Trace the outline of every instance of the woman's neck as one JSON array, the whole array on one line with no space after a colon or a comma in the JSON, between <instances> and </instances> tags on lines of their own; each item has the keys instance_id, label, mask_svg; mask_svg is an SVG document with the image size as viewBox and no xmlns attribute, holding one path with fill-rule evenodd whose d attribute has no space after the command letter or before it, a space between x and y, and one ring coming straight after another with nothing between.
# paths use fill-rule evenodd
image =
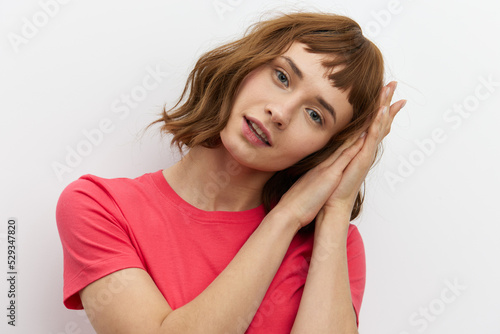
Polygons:
<instances>
[{"instance_id":1,"label":"woman's neck","mask_svg":"<svg viewBox=\"0 0 500 334\"><path fill-rule=\"evenodd\" d=\"M212 149L198 146L193 148L178 162L169 168L163 170L164 177L176 193L187 202L202 210L209 211L241 211L251 209L261 205L261 195L264 184L275 172L265 172L251 169L242 165L235 160L223 146Z\"/></svg>"}]
</instances>

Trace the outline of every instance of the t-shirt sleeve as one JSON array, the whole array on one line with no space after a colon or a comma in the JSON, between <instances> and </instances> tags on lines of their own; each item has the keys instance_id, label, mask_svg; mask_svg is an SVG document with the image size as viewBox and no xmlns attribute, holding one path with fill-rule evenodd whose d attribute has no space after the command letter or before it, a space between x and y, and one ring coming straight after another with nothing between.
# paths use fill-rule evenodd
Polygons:
<instances>
[{"instance_id":1,"label":"t-shirt sleeve","mask_svg":"<svg viewBox=\"0 0 500 334\"><path fill-rule=\"evenodd\" d=\"M131 241L130 232L118 206L109 191L100 183L91 177L82 176L81 178L71 183L64 189L59 198L56 209L56 221L63 248L64 264L64 284L63 291L64 305L70 309L82 309L79 291L94 281L121 269L130 268L145 268L137 253Z\"/></svg>"},{"instance_id":2,"label":"t-shirt sleeve","mask_svg":"<svg viewBox=\"0 0 500 334\"><path fill-rule=\"evenodd\" d=\"M349 230L347 241L347 248L348 268L352 301L356 314L356 320L358 326L359 324L359 313L361 306L365 288L366 274L366 268L364 244L360 234L356 226L351 224Z\"/></svg>"}]
</instances>

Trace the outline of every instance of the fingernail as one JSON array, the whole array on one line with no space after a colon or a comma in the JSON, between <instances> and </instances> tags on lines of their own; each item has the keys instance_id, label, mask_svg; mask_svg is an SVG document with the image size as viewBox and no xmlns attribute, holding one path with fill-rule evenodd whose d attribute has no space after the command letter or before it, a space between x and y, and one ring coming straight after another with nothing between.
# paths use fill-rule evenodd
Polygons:
<instances>
[{"instance_id":1,"label":"fingernail","mask_svg":"<svg viewBox=\"0 0 500 334\"><path fill-rule=\"evenodd\" d=\"M362 138L366 136L366 131L364 132L360 135L360 138Z\"/></svg>"},{"instance_id":2,"label":"fingernail","mask_svg":"<svg viewBox=\"0 0 500 334\"><path fill-rule=\"evenodd\" d=\"M391 89L390 87L387 87L386 94L385 94L387 98L389 96Z\"/></svg>"},{"instance_id":3,"label":"fingernail","mask_svg":"<svg viewBox=\"0 0 500 334\"><path fill-rule=\"evenodd\" d=\"M407 101L408 100L405 100L402 105L401 108L401 109L406 105Z\"/></svg>"},{"instance_id":4,"label":"fingernail","mask_svg":"<svg viewBox=\"0 0 500 334\"><path fill-rule=\"evenodd\" d=\"M382 111L382 114L385 114L386 113L388 109L387 106L385 106Z\"/></svg>"}]
</instances>

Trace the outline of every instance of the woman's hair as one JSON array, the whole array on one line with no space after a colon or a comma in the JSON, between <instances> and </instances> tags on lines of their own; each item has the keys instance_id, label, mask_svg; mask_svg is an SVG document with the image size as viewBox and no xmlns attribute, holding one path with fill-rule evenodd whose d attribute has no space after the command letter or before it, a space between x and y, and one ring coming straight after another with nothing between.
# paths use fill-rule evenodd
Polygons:
<instances>
[{"instance_id":1,"label":"woman's hair","mask_svg":"<svg viewBox=\"0 0 500 334\"><path fill-rule=\"evenodd\" d=\"M164 107L160 118L150 124L162 123L161 132L173 134L172 145L176 144L181 151L184 145L189 148L199 145L210 148L221 146L220 133L225 127L230 115L232 104L241 82L253 70L286 52L294 41L304 43L308 52L331 56L323 64L329 71L329 78L335 87L348 92L348 100L353 108L353 118L347 126L332 137L325 147L303 159L291 167L275 173L264 186L262 199L267 212L272 207L300 176L327 158L347 139L356 134L375 118L378 107L379 97L383 84L383 58L378 48L370 41L363 36L360 26L350 18L341 15L317 13L295 13L283 15L277 18L259 22L251 26L243 38L219 47L202 55L191 72L180 98L174 107L167 111ZM351 220L355 219L360 212L364 198L359 190L351 215ZM342 69L333 73L333 69L338 66Z\"/></svg>"}]
</instances>

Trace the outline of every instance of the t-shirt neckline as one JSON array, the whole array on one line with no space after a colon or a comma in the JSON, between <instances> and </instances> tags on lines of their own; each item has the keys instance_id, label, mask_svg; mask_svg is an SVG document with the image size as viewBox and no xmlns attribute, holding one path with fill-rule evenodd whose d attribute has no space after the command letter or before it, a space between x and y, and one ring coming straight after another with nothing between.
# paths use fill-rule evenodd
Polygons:
<instances>
[{"instance_id":1,"label":"t-shirt neckline","mask_svg":"<svg viewBox=\"0 0 500 334\"><path fill-rule=\"evenodd\" d=\"M264 205L262 204L252 209L241 211L205 211L194 206L186 201L176 193L165 178L162 172L163 170L158 171L150 174L153 181L166 200L170 201L176 208L184 214L188 215L198 220L211 222L215 221L220 222L222 221L234 223L255 222L256 219L260 221L266 216Z\"/></svg>"}]
</instances>

